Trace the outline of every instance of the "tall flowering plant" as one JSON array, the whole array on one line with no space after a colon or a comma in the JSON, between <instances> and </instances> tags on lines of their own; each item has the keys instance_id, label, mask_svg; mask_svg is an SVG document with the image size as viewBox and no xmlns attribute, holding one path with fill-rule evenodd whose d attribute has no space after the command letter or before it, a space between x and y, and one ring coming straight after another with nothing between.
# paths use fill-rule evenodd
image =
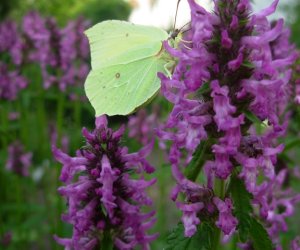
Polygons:
<instances>
[{"instance_id":1,"label":"tall flowering plant","mask_svg":"<svg viewBox=\"0 0 300 250\"><path fill-rule=\"evenodd\" d=\"M168 52L179 60L171 79L161 74L163 95L175 105L165 124L157 133L162 140L172 140L169 156L172 167L172 172L177 184L172 194L172 198L183 213L182 218L185 237L194 237L201 228L201 224L208 223L212 228L212 237L219 237L220 231L227 238L237 233L241 242L240 247L247 249L259 249L263 246L270 250L273 246L280 250L279 232L287 230L285 218L293 214L293 207L299 201L300 196L281 189L286 176L286 170L276 172L277 156L284 150L284 145L278 143L278 138L284 135L287 125L286 121L282 122L290 91L291 67L296 58L296 54L286 38L286 30L281 19L271 24L266 17L275 12L278 1L274 1L271 6L255 14L251 14L250 1L242 0L214 1L214 12L210 13L197 4L193 0L189 0L191 11L191 29L179 47L175 49L165 42L165 47ZM197 180L200 175L204 175L207 182L200 184ZM264 234L264 240L259 242L259 234ZM217 244L211 242L211 247L217 250ZM181 192L183 199L178 199Z\"/></svg>"},{"instance_id":2,"label":"tall flowering plant","mask_svg":"<svg viewBox=\"0 0 300 250\"><path fill-rule=\"evenodd\" d=\"M60 194L66 198L69 207L67 214L63 215L62 219L67 222L73 225L73 235L71 239L63 239L56 237L58 243L62 244L68 249L110 249L114 246L120 249L133 249L136 245L140 245L145 249L149 249L149 242L156 238L156 235L148 235L146 231L151 228L155 221L153 217L154 211L144 213L141 206L150 206L152 202L144 190L155 183L155 179L146 181L143 177L143 171L150 173L155 169L144 159L151 150L151 144L136 153L128 154L128 149L120 145L120 141L125 128L123 127L114 132L107 126L107 119L103 116L96 119L96 128L92 133L83 128L83 134L86 140L86 145L82 149L78 151L76 157L71 157L56 148L53 149L54 155L58 161L62 163L63 167L60 178L66 185L58 189ZM131 177L135 173L137 174L136 178Z\"/></svg>"}]
</instances>

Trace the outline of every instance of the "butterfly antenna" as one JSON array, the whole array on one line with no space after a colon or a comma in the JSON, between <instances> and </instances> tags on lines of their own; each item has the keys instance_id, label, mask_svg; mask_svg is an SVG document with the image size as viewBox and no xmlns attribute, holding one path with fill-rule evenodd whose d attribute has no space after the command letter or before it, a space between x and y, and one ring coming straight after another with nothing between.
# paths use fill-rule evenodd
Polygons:
<instances>
[{"instance_id":1,"label":"butterfly antenna","mask_svg":"<svg viewBox=\"0 0 300 250\"><path fill-rule=\"evenodd\" d=\"M177 3L175 17L174 21L173 30L174 32L175 28L177 19L178 10L179 6L179 4L181 0L178 0Z\"/></svg>"},{"instance_id":2,"label":"butterfly antenna","mask_svg":"<svg viewBox=\"0 0 300 250\"><path fill-rule=\"evenodd\" d=\"M191 24L191 22L189 22L185 24L180 28L180 32L181 31L187 26ZM190 28L184 31L183 32L183 33L192 29Z\"/></svg>"}]
</instances>

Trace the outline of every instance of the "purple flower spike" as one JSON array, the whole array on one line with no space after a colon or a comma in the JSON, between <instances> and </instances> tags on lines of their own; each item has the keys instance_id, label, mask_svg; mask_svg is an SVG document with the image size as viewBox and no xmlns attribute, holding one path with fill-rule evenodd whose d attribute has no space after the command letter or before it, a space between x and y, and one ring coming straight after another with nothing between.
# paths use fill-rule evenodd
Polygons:
<instances>
[{"instance_id":1,"label":"purple flower spike","mask_svg":"<svg viewBox=\"0 0 300 250\"><path fill-rule=\"evenodd\" d=\"M223 1L214 0L214 10L211 14L197 4L195 0L188 0L191 11L191 22L188 31L184 33L184 38L178 46L172 47L167 40L163 46L178 62L170 79L166 76L159 74L162 84L162 94L174 106L165 124L158 129L157 133L161 140L167 140L172 142L169 153L173 176L177 183L172 193L172 198L183 213L182 219L187 237L193 235L203 215L208 216L219 211L219 217L215 224L229 237L235 230L238 221L232 215L232 204L229 197L224 197L224 201L217 197L212 190L216 180L228 182L232 175L238 175L244 182L247 189L254 197L253 201L259 208L262 220L270 220L274 225L268 228L273 241L277 243L277 228L283 232L286 228L285 219L290 215L297 198L280 200L280 206L286 207L286 213L279 215L269 203L272 200L267 190L271 190L272 182L278 178L275 170L277 155L282 152L283 146L278 144L278 138L286 132L288 122L282 124L291 92L291 67L298 56L294 51L294 46L289 43L289 32L282 19L271 23L266 17L275 11L279 0L274 1L271 6L253 15L250 0ZM206 186L187 180L183 173L187 172L190 179L195 180L203 168L206 176ZM295 101L299 101L300 81L297 81L295 91ZM193 167L195 162L202 164L198 166L199 172L184 168ZM180 192L184 197L184 202L177 202ZM201 210L196 204L204 204ZM204 149L200 156L199 149ZM275 226L281 222L282 227Z\"/></svg>"},{"instance_id":2,"label":"purple flower spike","mask_svg":"<svg viewBox=\"0 0 300 250\"><path fill-rule=\"evenodd\" d=\"M22 62L23 58L23 54L24 44L23 44L21 36L20 36L17 28L17 24L11 21L5 21L1 23L0 24L0 32L1 36L0 37L0 52L9 52L10 55L12 60L15 65L20 65Z\"/></svg>"},{"instance_id":3,"label":"purple flower spike","mask_svg":"<svg viewBox=\"0 0 300 250\"><path fill-rule=\"evenodd\" d=\"M96 119L96 130L89 132L83 128L83 134L87 140L87 145L77 152L76 157L70 157L54 147L53 152L57 160L63 164L61 179L67 185L59 188L59 193L67 199L69 205L67 213L62 216L63 220L73 225L73 235L71 239L66 239L55 237L58 243L65 246L66 249L85 250L91 250L99 247L103 238L105 233L109 233L113 239L115 247L121 250L132 249L138 245L142 246L145 249L149 249L149 242L155 239L157 235L149 235L145 232L152 227L155 221L154 217L154 211L146 214L141 211L143 204L148 206L152 204L151 200L145 192L147 188L155 183L155 179L146 181L142 176L142 166L147 165L146 169L150 166L144 158L152 148L148 146L138 153L128 154L127 149L120 146L120 142L124 127L115 132L108 128L106 117L103 116ZM128 172L135 172L142 177L137 179L132 179Z\"/></svg>"},{"instance_id":4,"label":"purple flower spike","mask_svg":"<svg viewBox=\"0 0 300 250\"><path fill-rule=\"evenodd\" d=\"M23 18L23 26L24 36L27 42L28 57L29 61L35 62L40 65L43 79L43 84L46 89L56 85L61 91L65 92L68 87L73 87L83 82L87 75L89 70L88 64L86 63L89 53L89 48L87 39L83 33L89 23L81 19L67 23L69 24L61 30L53 18L43 18L36 12L30 12ZM75 94L71 95L73 99L77 98Z\"/></svg>"}]
</instances>

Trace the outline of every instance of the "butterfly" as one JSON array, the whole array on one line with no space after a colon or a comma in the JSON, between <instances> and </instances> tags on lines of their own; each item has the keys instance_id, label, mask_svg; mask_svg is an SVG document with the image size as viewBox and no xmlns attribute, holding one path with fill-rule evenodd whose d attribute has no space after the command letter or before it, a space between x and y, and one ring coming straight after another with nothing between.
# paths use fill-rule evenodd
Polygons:
<instances>
[{"instance_id":1,"label":"butterfly","mask_svg":"<svg viewBox=\"0 0 300 250\"><path fill-rule=\"evenodd\" d=\"M161 72L170 76L170 72L174 64L174 59L167 53L163 47L163 41L172 40L174 45L175 38L180 32L177 30L170 35L165 30L155 27L140 25L136 25L129 22L116 20L109 20L97 24L89 29L85 31L90 44L91 54L91 70L85 82L85 91L88 98L96 112L96 117L105 114L110 116L117 115L127 115L133 112L140 106L150 101L160 89L160 80L157 76L157 72Z\"/></svg>"}]
</instances>

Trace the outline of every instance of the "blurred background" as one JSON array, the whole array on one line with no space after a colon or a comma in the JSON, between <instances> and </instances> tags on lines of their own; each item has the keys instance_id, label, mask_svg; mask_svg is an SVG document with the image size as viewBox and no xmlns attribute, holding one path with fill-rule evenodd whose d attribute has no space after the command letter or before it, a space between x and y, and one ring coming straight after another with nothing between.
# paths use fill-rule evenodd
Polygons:
<instances>
[{"instance_id":1,"label":"blurred background","mask_svg":"<svg viewBox=\"0 0 300 250\"><path fill-rule=\"evenodd\" d=\"M89 47L83 31L95 23L108 19L130 20L135 23L158 26L171 31L174 24L177 0L87 0L83 1L69 0L0 0L0 249L20 250L43 249L62 249L53 239L54 234L64 237L71 236L71 228L59 219L66 207L66 202L58 195L57 189L61 184L58 178L62 167L52 158L51 145L55 145L71 155L84 144L81 127L94 128L94 112L84 94L83 85L90 66ZM163 165L163 158L158 160L158 148L152 157L157 169L155 175L158 179L158 184L151 194L155 201L154 205L158 211L158 221L154 230L159 229L161 236L153 245L153 249L162 249L166 234L178 222L180 217L172 202L166 199L173 184L168 165ZM166 115L170 107L158 96L146 110L142 110L130 118L129 130L124 141L131 151L137 150L145 141L139 126L143 123L150 130ZM270 18L284 17L291 30L291 40L300 48L300 1L281 0L278 12ZM179 6L176 27L180 28L189 21L189 9L186 1L182 0ZM283 242L290 240L299 232L300 216L298 211L297 223L291 223L290 231L283 235ZM271 0L256 0L254 4L254 10L259 10L271 4ZM127 122L127 118L116 117L111 119L111 124L116 127L123 122ZM298 136L300 125L295 122L290 137ZM208 0L202 0L201 4L209 10L213 4ZM300 184L292 183L295 187L299 189ZM163 107L161 112L158 107Z\"/></svg>"}]
</instances>

